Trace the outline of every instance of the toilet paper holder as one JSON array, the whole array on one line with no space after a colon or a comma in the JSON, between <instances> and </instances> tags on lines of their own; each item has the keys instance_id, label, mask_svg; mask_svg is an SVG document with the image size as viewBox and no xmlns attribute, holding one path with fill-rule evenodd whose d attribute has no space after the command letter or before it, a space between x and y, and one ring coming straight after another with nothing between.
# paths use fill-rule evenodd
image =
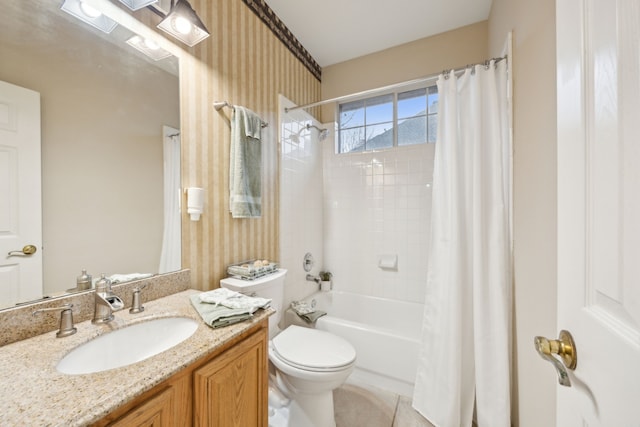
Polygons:
<instances>
[{"instance_id":1,"label":"toilet paper holder","mask_svg":"<svg viewBox=\"0 0 640 427\"><path fill-rule=\"evenodd\" d=\"M184 190L187 195L187 213L189 214L192 221L198 221L200 217L203 212L204 202L204 189L197 187L189 187Z\"/></svg>"},{"instance_id":2,"label":"toilet paper holder","mask_svg":"<svg viewBox=\"0 0 640 427\"><path fill-rule=\"evenodd\" d=\"M397 271L397 266L398 258L397 254L383 254L379 256L378 263L378 267L384 270L390 270Z\"/></svg>"}]
</instances>

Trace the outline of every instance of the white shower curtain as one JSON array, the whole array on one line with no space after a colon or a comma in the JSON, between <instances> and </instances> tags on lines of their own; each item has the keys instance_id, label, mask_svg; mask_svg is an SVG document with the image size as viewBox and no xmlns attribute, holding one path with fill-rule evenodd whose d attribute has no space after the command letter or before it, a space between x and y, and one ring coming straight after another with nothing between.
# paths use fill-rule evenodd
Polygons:
<instances>
[{"instance_id":1,"label":"white shower curtain","mask_svg":"<svg viewBox=\"0 0 640 427\"><path fill-rule=\"evenodd\" d=\"M471 426L475 401L478 427L508 427L510 423L510 334L511 308L510 178L511 158L507 89L507 60L502 60L487 67L479 64L458 77L451 73L448 79L442 74L438 80L439 102L439 123L434 164L430 258L428 271L422 345L413 401L413 407L438 427L454 427Z\"/></svg>"},{"instance_id":2,"label":"white shower curtain","mask_svg":"<svg viewBox=\"0 0 640 427\"><path fill-rule=\"evenodd\" d=\"M175 129L165 128L164 134L171 134L164 137L163 147L164 163L164 228L159 269L160 274L168 272L180 270L181 266L181 239L180 196L181 187L180 176L180 139L179 132ZM166 129L170 129L168 133Z\"/></svg>"}]
</instances>

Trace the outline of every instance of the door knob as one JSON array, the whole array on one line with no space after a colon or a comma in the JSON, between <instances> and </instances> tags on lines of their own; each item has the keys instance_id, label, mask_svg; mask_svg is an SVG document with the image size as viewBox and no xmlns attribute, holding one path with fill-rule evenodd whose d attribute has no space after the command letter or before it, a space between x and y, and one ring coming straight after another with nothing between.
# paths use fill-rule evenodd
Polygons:
<instances>
[{"instance_id":1,"label":"door knob","mask_svg":"<svg viewBox=\"0 0 640 427\"><path fill-rule=\"evenodd\" d=\"M542 358L552 363L557 371L559 384L566 386L572 386L565 367L572 370L576 369L577 363L577 354L574 341L570 333L563 329L559 334L558 340L550 340L544 337L537 336L533 339L536 350Z\"/></svg>"},{"instance_id":2,"label":"door knob","mask_svg":"<svg viewBox=\"0 0 640 427\"><path fill-rule=\"evenodd\" d=\"M24 256L29 256L37 252L37 247L33 245L27 245L22 248L22 250L17 250L8 252L8 256L17 256L15 255Z\"/></svg>"}]
</instances>

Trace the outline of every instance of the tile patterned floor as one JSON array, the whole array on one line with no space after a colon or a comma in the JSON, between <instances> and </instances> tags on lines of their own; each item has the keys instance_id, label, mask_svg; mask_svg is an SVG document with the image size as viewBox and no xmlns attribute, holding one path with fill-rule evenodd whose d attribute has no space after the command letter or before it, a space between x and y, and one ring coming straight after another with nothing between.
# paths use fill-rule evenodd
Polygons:
<instances>
[{"instance_id":1,"label":"tile patterned floor","mask_svg":"<svg viewBox=\"0 0 640 427\"><path fill-rule=\"evenodd\" d=\"M411 407L411 397L402 396L363 384L357 384L349 382L334 391L334 409L337 427L432 427L434 426Z\"/></svg>"}]
</instances>

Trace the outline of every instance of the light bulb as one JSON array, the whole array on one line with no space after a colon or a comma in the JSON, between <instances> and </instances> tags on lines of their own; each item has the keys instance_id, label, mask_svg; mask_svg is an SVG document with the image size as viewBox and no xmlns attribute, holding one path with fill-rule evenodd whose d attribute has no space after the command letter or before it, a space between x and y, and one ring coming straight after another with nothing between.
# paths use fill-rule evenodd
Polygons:
<instances>
[{"instance_id":1,"label":"light bulb","mask_svg":"<svg viewBox=\"0 0 640 427\"><path fill-rule=\"evenodd\" d=\"M187 35L191 32L192 26L191 22L187 19L179 16L175 18L174 23L175 30L179 32L179 33Z\"/></svg>"},{"instance_id":2,"label":"light bulb","mask_svg":"<svg viewBox=\"0 0 640 427\"><path fill-rule=\"evenodd\" d=\"M85 3L87 2L80 1L80 8L84 14L91 18L96 18L102 15L102 13L97 9L87 4Z\"/></svg>"},{"instance_id":3,"label":"light bulb","mask_svg":"<svg viewBox=\"0 0 640 427\"><path fill-rule=\"evenodd\" d=\"M156 50L159 49L159 45L154 41L150 39L144 39L144 45L148 48L152 50Z\"/></svg>"}]
</instances>

